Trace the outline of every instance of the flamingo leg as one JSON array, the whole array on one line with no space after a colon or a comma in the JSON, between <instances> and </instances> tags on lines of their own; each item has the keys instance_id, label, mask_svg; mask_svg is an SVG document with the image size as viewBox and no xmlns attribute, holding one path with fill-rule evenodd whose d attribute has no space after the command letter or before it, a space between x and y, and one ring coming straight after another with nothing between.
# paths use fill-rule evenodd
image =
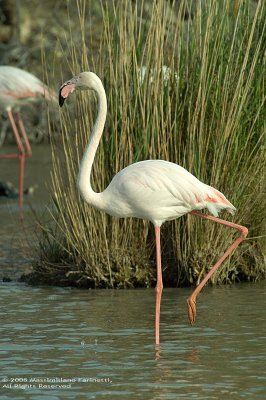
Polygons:
<instances>
[{"instance_id":1,"label":"flamingo leg","mask_svg":"<svg viewBox=\"0 0 266 400\"><path fill-rule=\"evenodd\" d=\"M29 142L28 137L26 133L24 125L19 112L17 110L16 115L17 121L20 129L21 135L24 141L26 149L26 152L25 157L27 157L31 156L32 152L31 147Z\"/></svg>"},{"instance_id":2,"label":"flamingo leg","mask_svg":"<svg viewBox=\"0 0 266 400\"><path fill-rule=\"evenodd\" d=\"M24 183L24 177L25 159L25 154L21 154L19 157L20 168L19 179L19 208L22 209L23 205L23 199L24 189L23 191Z\"/></svg>"},{"instance_id":3,"label":"flamingo leg","mask_svg":"<svg viewBox=\"0 0 266 400\"><path fill-rule=\"evenodd\" d=\"M155 341L156 345L159 345L160 341L160 311L161 299L163 287L162 277L161 260L160 236L160 226L155 226L156 249L157 273L157 282L155 290L156 292L156 305L155 326Z\"/></svg>"},{"instance_id":4,"label":"flamingo leg","mask_svg":"<svg viewBox=\"0 0 266 400\"><path fill-rule=\"evenodd\" d=\"M7 114L15 137L19 152L22 154L25 153L23 145L17 128L13 115L11 110L7 110Z\"/></svg>"},{"instance_id":5,"label":"flamingo leg","mask_svg":"<svg viewBox=\"0 0 266 400\"><path fill-rule=\"evenodd\" d=\"M19 155L18 155L20 167L19 176L19 208L22 208L23 204L23 195L24 175L25 154L25 152L24 147L19 134L13 115L11 110L7 110L7 114L11 124L19 151Z\"/></svg>"},{"instance_id":6,"label":"flamingo leg","mask_svg":"<svg viewBox=\"0 0 266 400\"><path fill-rule=\"evenodd\" d=\"M231 253L243 240L248 234L248 230L246 227L224 220L218 218L213 216L203 214L197 211L193 211L189 213L204 219L210 220L237 230L240 232L240 236L234 241L224 254L213 267L204 278L196 288L191 295L187 300L188 308L188 318L191 324L195 323L196 315L196 298L199 293L203 287L213 274L219 267L222 263Z\"/></svg>"}]
</instances>

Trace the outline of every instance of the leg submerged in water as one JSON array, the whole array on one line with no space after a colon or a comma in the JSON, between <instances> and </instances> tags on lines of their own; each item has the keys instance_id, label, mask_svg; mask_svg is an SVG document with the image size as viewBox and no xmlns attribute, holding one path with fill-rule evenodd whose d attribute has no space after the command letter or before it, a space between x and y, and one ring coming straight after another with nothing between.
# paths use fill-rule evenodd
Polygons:
<instances>
[{"instance_id":1,"label":"leg submerged in water","mask_svg":"<svg viewBox=\"0 0 266 400\"><path fill-rule=\"evenodd\" d=\"M161 262L161 258L160 237L160 226L155 226L156 247L156 251L157 273L157 282L155 290L156 292L156 304L155 325L155 341L156 345L159 345L160 341L160 311L161 299L163 287L162 275Z\"/></svg>"}]
</instances>

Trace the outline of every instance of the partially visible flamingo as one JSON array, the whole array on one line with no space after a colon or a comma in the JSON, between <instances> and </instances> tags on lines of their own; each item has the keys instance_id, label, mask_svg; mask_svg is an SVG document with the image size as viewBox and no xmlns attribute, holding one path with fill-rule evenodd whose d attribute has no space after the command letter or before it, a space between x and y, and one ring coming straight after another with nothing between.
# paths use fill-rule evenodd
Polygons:
<instances>
[{"instance_id":1,"label":"partially visible flamingo","mask_svg":"<svg viewBox=\"0 0 266 400\"><path fill-rule=\"evenodd\" d=\"M55 94L36 77L30 73L18 68L10 66L0 66L0 112L6 112L10 122L15 138L18 149L18 153L14 154L10 154L0 155L0 158L5 158L10 159L15 158L19 158L19 207L22 208L23 204L23 192L24 172L25 158L31 156L31 148L20 114L20 107L24 104L36 101L39 97L44 97L49 100L55 100ZM14 109L15 119L13 114Z\"/></svg>"},{"instance_id":2,"label":"partially visible flamingo","mask_svg":"<svg viewBox=\"0 0 266 400\"><path fill-rule=\"evenodd\" d=\"M233 215L235 208L226 198L223 194L214 188L203 183L185 169L174 163L161 160L148 160L135 163L126 167L115 175L107 188L102 193L94 193L90 183L92 166L97 148L102 135L107 113L107 101L105 91L101 81L97 75L91 72L83 72L61 85L59 95L59 103L62 107L65 100L75 89L84 90L93 90L98 96L98 115L88 144L85 150L78 175L78 188L85 201L94 207L116 217L133 217L145 219L151 221L155 227L157 270L156 301L155 332L155 344L159 344L160 305L163 286L161 265L160 228L165 221L176 219L188 213L198 217L216 222L239 231L240 235L233 243L200 283L187 300L188 308L188 317L191 324L195 323L196 315L196 298L203 287L224 260L239 244L247 235L248 229L243 226L217 218L219 212L224 209ZM214 216L203 214L197 210L208 209Z\"/></svg>"}]
</instances>

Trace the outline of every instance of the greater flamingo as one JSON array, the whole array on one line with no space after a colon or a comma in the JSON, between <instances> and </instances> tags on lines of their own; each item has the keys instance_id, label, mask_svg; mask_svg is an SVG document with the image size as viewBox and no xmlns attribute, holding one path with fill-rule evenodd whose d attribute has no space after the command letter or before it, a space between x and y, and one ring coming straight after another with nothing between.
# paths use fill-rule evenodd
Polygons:
<instances>
[{"instance_id":1,"label":"greater flamingo","mask_svg":"<svg viewBox=\"0 0 266 400\"><path fill-rule=\"evenodd\" d=\"M19 159L19 207L22 208L23 204L23 192L24 172L25 158L31 156L31 148L20 114L19 110L22 105L27 103L36 101L40 97L45 97L46 99L55 101L55 94L42 83L43 82L30 73L18 68L11 66L0 66L0 112L6 112L10 122L15 138L18 149L18 153L14 154L6 154L0 155L0 158L4 158L8 159L17 158ZM16 123L12 110L15 110Z\"/></svg>"},{"instance_id":2,"label":"greater flamingo","mask_svg":"<svg viewBox=\"0 0 266 400\"><path fill-rule=\"evenodd\" d=\"M160 228L164 222L178 218L188 213L198 217L216 222L239 231L240 235L233 243L200 283L187 300L188 310L188 317L191 324L195 323L196 313L196 298L203 287L224 260L238 245L247 235L248 229L243 226L217 218L219 211L226 210L232 214L236 208L229 202L223 194L214 188L201 182L184 168L171 162L160 160L150 160L142 161L129 165L115 175L107 188L101 193L94 192L91 186L91 171L96 151L104 128L107 111L107 103L106 94L101 81L97 75L91 72L83 72L62 84L59 93L59 104L62 108L65 99L76 89L83 90L93 90L98 96L98 115L90 139L83 156L77 180L79 190L84 200L94 207L116 217L133 217L145 219L151 221L155 226L157 274L155 322L155 344L159 345L160 306L163 286L161 265ZM214 216L203 214L197 210L208 209Z\"/></svg>"}]
</instances>

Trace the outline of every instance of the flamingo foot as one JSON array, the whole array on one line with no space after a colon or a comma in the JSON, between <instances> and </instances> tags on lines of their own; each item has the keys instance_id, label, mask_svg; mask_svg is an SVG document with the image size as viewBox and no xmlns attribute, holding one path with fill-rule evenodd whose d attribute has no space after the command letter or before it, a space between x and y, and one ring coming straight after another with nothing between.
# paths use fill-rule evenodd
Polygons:
<instances>
[{"instance_id":1,"label":"flamingo foot","mask_svg":"<svg viewBox=\"0 0 266 400\"><path fill-rule=\"evenodd\" d=\"M187 299L188 311L188 318L191 325L193 325L196 319L196 298L192 295Z\"/></svg>"}]
</instances>

